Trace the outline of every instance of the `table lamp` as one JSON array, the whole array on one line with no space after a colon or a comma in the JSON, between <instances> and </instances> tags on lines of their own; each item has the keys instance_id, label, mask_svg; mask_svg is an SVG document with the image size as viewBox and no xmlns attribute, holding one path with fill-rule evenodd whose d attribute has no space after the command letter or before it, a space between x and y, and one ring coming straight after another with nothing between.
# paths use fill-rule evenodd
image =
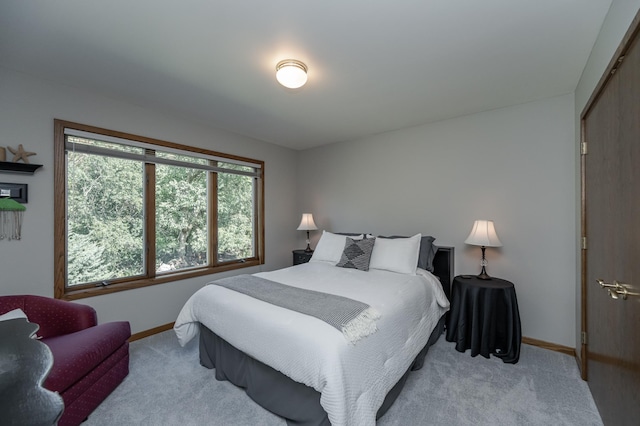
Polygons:
<instances>
[{"instance_id":1,"label":"table lamp","mask_svg":"<svg viewBox=\"0 0 640 426\"><path fill-rule=\"evenodd\" d=\"M500 247L502 244L496 233L493 221L487 220L476 220L471 231L471 232L465 241L465 243L470 245L481 246L482 254L481 266L482 266L481 272L476 278L488 280L492 278L486 273L486 268L487 262L485 256L485 247Z\"/></svg>"},{"instance_id":2,"label":"table lamp","mask_svg":"<svg viewBox=\"0 0 640 426\"><path fill-rule=\"evenodd\" d=\"M314 251L310 248L310 242L309 231L318 229L315 223L313 217L311 213L303 213L302 216L301 221L297 229L298 230L303 230L307 232L307 246L304 252L310 252Z\"/></svg>"}]
</instances>

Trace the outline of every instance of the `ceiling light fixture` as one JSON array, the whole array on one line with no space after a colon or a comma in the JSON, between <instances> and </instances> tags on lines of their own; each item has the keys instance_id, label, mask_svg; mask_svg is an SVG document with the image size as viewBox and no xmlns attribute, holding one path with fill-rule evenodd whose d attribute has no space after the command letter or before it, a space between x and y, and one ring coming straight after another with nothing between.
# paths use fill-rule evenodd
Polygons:
<instances>
[{"instance_id":1,"label":"ceiling light fixture","mask_svg":"<svg viewBox=\"0 0 640 426\"><path fill-rule=\"evenodd\" d=\"M295 89L303 86L307 80L307 66L303 63L299 61L291 59L279 61L276 67L276 78L279 83L285 87L292 89Z\"/></svg>"}]
</instances>

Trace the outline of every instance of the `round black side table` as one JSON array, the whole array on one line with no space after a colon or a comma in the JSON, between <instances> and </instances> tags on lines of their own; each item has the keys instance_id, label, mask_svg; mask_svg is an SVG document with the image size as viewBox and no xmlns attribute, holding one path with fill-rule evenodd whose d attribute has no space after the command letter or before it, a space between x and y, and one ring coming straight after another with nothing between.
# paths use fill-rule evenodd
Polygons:
<instances>
[{"instance_id":1,"label":"round black side table","mask_svg":"<svg viewBox=\"0 0 640 426\"><path fill-rule=\"evenodd\" d=\"M446 340L456 343L455 349L462 353L471 348L471 356L475 357L479 354L487 359L491 354L502 359L506 363L517 363L519 358L521 341L521 325L516 295L514 285L509 281L497 278L485 280L472 276L455 276L452 285L452 295L451 306L447 323Z\"/></svg>"}]
</instances>

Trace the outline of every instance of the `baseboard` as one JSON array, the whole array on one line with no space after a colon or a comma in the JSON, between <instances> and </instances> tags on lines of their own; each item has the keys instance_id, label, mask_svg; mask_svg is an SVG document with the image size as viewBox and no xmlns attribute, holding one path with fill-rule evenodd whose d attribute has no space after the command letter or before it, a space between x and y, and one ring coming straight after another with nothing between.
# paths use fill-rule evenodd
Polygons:
<instances>
[{"instance_id":1,"label":"baseboard","mask_svg":"<svg viewBox=\"0 0 640 426\"><path fill-rule=\"evenodd\" d=\"M130 335L129 341L130 342L137 340L157 334L172 329L174 325L174 322L166 324L147 330Z\"/></svg>"},{"instance_id":2,"label":"baseboard","mask_svg":"<svg viewBox=\"0 0 640 426\"><path fill-rule=\"evenodd\" d=\"M575 349L570 347L565 346L547 342L536 339L526 337L522 337L522 343L540 347L546 349L562 353L574 357L576 356Z\"/></svg>"}]
</instances>

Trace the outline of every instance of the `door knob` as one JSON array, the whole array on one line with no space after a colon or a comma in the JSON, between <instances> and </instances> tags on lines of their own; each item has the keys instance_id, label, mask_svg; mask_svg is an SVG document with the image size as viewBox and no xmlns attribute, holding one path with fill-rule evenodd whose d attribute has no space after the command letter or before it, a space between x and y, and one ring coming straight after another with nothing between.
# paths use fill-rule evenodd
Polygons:
<instances>
[{"instance_id":1,"label":"door knob","mask_svg":"<svg viewBox=\"0 0 640 426\"><path fill-rule=\"evenodd\" d=\"M629 284L621 283L615 280L611 283L607 283L600 279L595 280L603 289L606 288L609 296L613 299L617 299L622 298L622 300L626 300L630 296L640 296L640 293L634 293L629 291L628 288Z\"/></svg>"},{"instance_id":2,"label":"door knob","mask_svg":"<svg viewBox=\"0 0 640 426\"><path fill-rule=\"evenodd\" d=\"M596 279L597 283L602 287L600 288L616 288L619 284L615 280L613 284L612 284L604 282L604 280L600 279Z\"/></svg>"},{"instance_id":3,"label":"door knob","mask_svg":"<svg viewBox=\"0 0 640 426\"><path fill-rule=\"evenodd\" d=\"M637 297L640 296L640 293L629 292L627 286L627 284L620 284L620 287L615 289L615 293L617 293L617 296L621 296L623 300L626 300L629 296L633 296Z\"/></svg>"}]
</instances>

